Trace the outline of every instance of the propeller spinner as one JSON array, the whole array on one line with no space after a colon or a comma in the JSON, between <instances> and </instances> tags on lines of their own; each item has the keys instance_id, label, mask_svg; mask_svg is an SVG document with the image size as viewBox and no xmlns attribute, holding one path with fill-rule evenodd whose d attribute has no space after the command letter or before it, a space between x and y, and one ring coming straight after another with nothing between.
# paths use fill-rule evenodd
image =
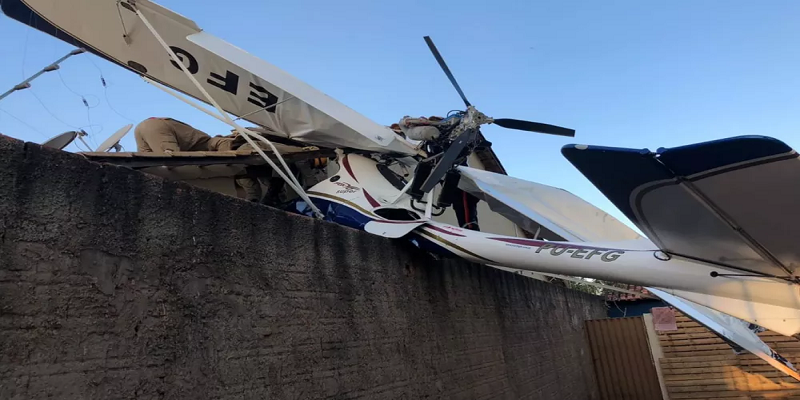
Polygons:
<instances>
[{"instance_id":1,"label":"propeller spinner","mask_svg":"<svg viewBox=\"0 0 800 400\"><path fill-rule=\"evenodd\" d=\"M547 124L506 118L495 119L488 117L476 109L467 99L461 88L438 50L429 36L425 36L424 39L438 63L460 96L467 108L457 129L450 135L452 139L443 154L433 156L439 160L426 177L418 176L418 178L425 178L418 188L420 193L427 193L437 185L453 167L463 161L465 156L471 151L473 143L479 138L479 125L493 123L504 128L570 137L574 137L575 130Z\"/></svg>"}]
</instances>

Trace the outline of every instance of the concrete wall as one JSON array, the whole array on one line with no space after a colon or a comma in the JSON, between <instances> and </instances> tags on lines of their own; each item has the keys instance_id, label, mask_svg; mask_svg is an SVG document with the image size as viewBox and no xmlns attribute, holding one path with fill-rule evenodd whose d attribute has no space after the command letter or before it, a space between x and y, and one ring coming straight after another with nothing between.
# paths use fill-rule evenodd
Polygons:
<instances>
[{"instance_id":1,"label":"concrete wall","mask_svg":"<svg viewBox=\"0 0 800 400\"><path fill-rule=\"evenodd\" d=\"M602 299L486 267L454 261L440 262L406 244L298 216L122 168L89 163L78 156L0 138L0 398L129 399L405 398L597 399L583 320L605 317Z\"/></svg>"}]
</instances>

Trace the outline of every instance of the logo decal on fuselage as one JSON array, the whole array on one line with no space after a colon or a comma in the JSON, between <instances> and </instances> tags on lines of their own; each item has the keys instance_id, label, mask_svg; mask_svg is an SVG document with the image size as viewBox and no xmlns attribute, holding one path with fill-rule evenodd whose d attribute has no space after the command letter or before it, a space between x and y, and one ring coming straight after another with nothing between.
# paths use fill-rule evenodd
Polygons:
<instances>
[{"instance_id":1,"label":"logo decal on fuselage","mask_svg":"<svg viewBox=\"0 0 800 400\"><path fill-rule=\"evenodd\" d=\"M333 182L334 184L339 186L344 188L336 191L337 194L354 193L361 189L360 188L345 182L337 181L338 182Z\"/></svg>"}]
</instances>

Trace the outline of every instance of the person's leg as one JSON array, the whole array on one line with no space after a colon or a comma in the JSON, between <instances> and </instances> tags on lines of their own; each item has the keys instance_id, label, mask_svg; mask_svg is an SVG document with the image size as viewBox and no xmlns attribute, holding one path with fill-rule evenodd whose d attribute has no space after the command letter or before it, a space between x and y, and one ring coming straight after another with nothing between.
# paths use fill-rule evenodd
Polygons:
<instances>
[{"instance_id":1,"label":"person's leg","mask_svg":"<svg viewBox=\"0 0 800 400\"><path fill-rule=\"evenodd\" d=\"M253 202L260 202L262 198L262 189L260 184L256 178L248 177L243 177L235 179L236 184L240 186L244 190L245 194L245 200Z\"/></svg>"},{"instance_id":2,"label":"person's leg","mask_svg":"<svg viewBox=\"0 0 800 400\"><path fill-rule=\"evenodd\" d=\"M267 187L267 192L262 202L264 204L272 206L278 206L281 202L281 195L286 194L288 201L292 196L292 194L296 195L295 191L290 188L287 188L286 182L274 169L270 178L265 183ZM293 175L297 176L299 171L296 163L289 163L288 165Z\"/></svg>"},{"instance_id":3,"label":"person's leg","mask_svg":"<svg viewBox=\"0 0 800 400\"><path fill-rule=\"evenodd\" d=\"M235 178L235 183L243 189L245 193L245 200L253 202L260 202L262 199L262 188L257 178L246 176L246 177ZM234 138L228 137L212 137L209 141L209 147L211 151L229 151L233 150ZM249 149L253 148L249 144L245 144L240 148L245 149Z\"/></svg>"},{"instance_id":4,"label":"person's leg","mask_svg":"<svg viewBox=\"0 0 800 400\"><path fill-rule=\"evenodd\" d=\"M234 138L230 137L215 136L210 138L208 142L208 147L209 151L231 151L235 149L233 147L234 143Z\"/></svg>"},{"instance_id":5,"label":"person's leg","mask_svg":"<svg viewBox=\"0 0 800 400\"><path fill-rule=\"evenodd\" d=\"M179 151L179 146L175 134L168 123L164 120L159 118L149 118L138 124L134 131L138 151L143 152L152 152L163 153Z\"/></svg>"},{"instance_id":6,"label":"person's leg","mask_svg":"<svg viewBox=\"0 0 800 400\"><path fill-rule=\"evenodd\" d=\"M134 135L138 153L139 152L153 152L152 148L149 145L145 139L142 129L139 123L134 131Z\"/></svg>"},{"instance_id":7,"label":"person's leg","mask_svg":"<svg viewBox=\"0 0 800 400\"><path fill-rule=\"evenodd\" d=\"M168 125L172 130L182 152L183 151L214 151L209 148L210 135L187 124L170 118L165 118L164 123Z\"/></svg>"},{"instance_id":8,"label":"person's leg","mask_svg":"<svg viewBox=\"0 0 800 400\"><path fill-rule=\"evenodd\" d=\"M286 183L280 176L276 176L277 174L273 173L273 176L268 179L267 186L267 192L261 203L272 206L278 206L281 202L280 196L284 188Z\"/></svg>"}]
</instances>

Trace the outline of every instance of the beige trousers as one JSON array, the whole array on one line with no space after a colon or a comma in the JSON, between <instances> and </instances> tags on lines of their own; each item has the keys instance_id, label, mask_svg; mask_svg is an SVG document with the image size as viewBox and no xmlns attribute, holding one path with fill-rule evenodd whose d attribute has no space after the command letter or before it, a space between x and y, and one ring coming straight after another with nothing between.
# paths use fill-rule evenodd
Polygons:
<instances>
[{"instance_id":1,"label":"beige trousers","mask_svg":"<svg viewBox=\"0 0 800 400\"><path fill-rule=\"evenodd\" d=\"M135 129L134 133L138 151L143 152L168 153L183 151L227 151L231 150L235 138L227 137L213 137L202 131L198 130L187 124L168 118L150 118L141 122ZM256 179L248 177L234 179L236 184L243 188L247 201L260 201L262 196L262 187ZM250 145L245 145L240 148L246 148Z\"/></svg>"}]
</instances>

